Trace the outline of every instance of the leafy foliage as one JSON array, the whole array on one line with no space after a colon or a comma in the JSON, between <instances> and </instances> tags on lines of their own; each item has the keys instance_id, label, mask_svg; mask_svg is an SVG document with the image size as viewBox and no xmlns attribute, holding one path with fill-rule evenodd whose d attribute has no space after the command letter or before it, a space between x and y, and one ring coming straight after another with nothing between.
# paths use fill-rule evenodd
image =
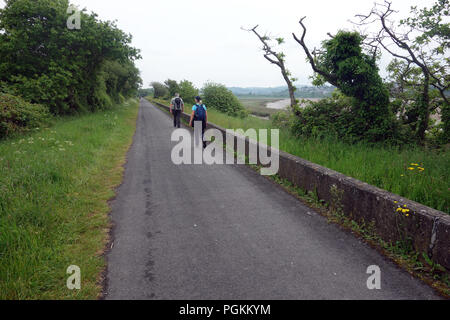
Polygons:
<instances>
[{"instance_id":1,"label":"leafy foliage","mask_svg":"<svg viewBox=\"0 0 450 320\"><path fill-rule=\"evenodd\" d=\"M438 45L433 49L433 53L438 54L443 54L445 50L450 48L450 23L444 21L444 17L449 15L450 9L449 4L449 0L437 0L435 4L430 8L417 9L417 7L412 7L411 16L404 20L400 20L400 24L409 26L422 32L415 40L415 41L418 46L428 44L434 40Z\"/></svg>"},{"instance_id":2,"label":"leafy foliage","mask_svg":"<svg viewBox=\"0 0 450 320\"><path fill-rule=\"evenodd\" d=\"M413 52L418 58L419 64L413 62L411 58L395 59L389 64L388 68L391 91L391 95L395 100L399 114L404 124L408 125L421 138L425 138L425 133L436 144L446 144L450 142L448 110L449 106L448 93L450 86L450 57L448 53L450 46L450 24L443 17L448 16L450 9L448 0L437 0L431 8L418 9L412 6L410 17L400 21L400 26L407 28L417 34L416 38L405 39ZM442 122L434 125L433 121L429 119L431 114L439 114Z\"/></svg>"},{"instance_id":3,"label":"leafy foliage","mask_svg":"<svg viewBox=\"0 0 450 320\"><path fill-rule=\"evenodd\" d=\"M48 105L53 114L72 113L87 110L94 110L107 107L114 101L119 101L120 96L128 96L136 93L141 82L138 71L134 64L134 60L140 58L138 50L130 46L131 36L118 29L115 23L99 21L94 13L88 14L84 11L80 13L81 27L78 31L67 28L69 0L7 0L4 8L0 10L0 80L3 84L4 90L21 96L30 102Z\"/></svg>"},{"instance_id":4,"label":"leafy foliage","mask_svg":"<svg viewBox=\"0 0 450 320\"><path fill-rule=\"evenodd\" d=\"M199 95L199 91L193 84L193 83L187 80L184 80L179 83L179 93L180 95L183 99L185 103L195 103L195 97Z\"/></svg>"},{"instance_id":5,"label":"leafy foliage","mask_svg":"<svg viewBox=\"0 0 450 320\"><path fill-rule=\"evenodd\" d=\"M153 96L154 92L154 89L152 88L142 88L138 90L138 94L140 97Z\"/></svg>"},{"instance_id":6,"label":"leafy foliage","mask_svg":"<svg viewBox=\"0 0 450 320\"><path fill-rule=\"evenodd\" d=\"M436 98L438 93L443 104L449 104L448 93L450 86L449 76L450 66L450 59L448 54L450 34L450 23L444 17L448 15L450 9L448 0L437 0L431 8L418 9L413 6L409 17L398 24L391 18L396 12L392 7L392 2L385 0L383 4L376 4L368 15L358 15L360 22L356 25L363 26L379 23L379 29L365 36L365 45L371 50L373 55L377 55L381 49L396 58L389 67L390 77L394 82L392 87L397 106L404 110L408 109L409 115L401 114L399 116L406 116L408 123L414 131L416 140L420 143L424 143L433 120L431 116L436 110ZM413 97L413 101L401 103L402 97L406 93Z\"/></svg>"},{"instance_id":7,"label":"leafy foliage","mask_svg":"<svg viewBox=\"0 0 450 320\"><path fill-rule=\"evenodd\" d=\"M245 117L249 115L237 97L229 90L224 85L216 83L211 82L207 82L202 89L203 101L208 107L216 109L220 111L228 114L232 116Z\"/></svg>"},{"instance_id":8,"label":"leafy foliage","mask_svg":"<svg viewBox=\"0 0 450 320\"><path fill-rule=\"evenodd\" d=\"M317 67L330 78L334 79L335 84L344 95L353 98L349 100L351 108L344 114L352 116L340 118L341 112L334 114L334 124L345 124L339 132L354 139L358 138L372 142L382 141L388 138L392 132L393 114L389 108L389 93L378 73L375 57L362 53L362 38L358 32L339 31L333 38L322 43L322 50L316 58ZM318 73L314 81L314 85L323 85L328 79Z\"/></svg>"},{"instance_id":9,"label":"leafy foliage","mask_svg":"<svg viewBox=\"0 0 450 320\"><path fill-rule=\"evenodd\" d=\"M389 97L388 92L383 85L382 80L378 73L378 69L375 59L363 53L361 48L362 38L357 32L351 32L339 31L337 35L331 39L323 43L323 47L325 51L319 58L319 65L326 71L336 76L339 89L346 95L355 98L359 101L369 105L389 105Z\"/></svg>"},{"instance_id":10,"label":"leafy foliage","mask_svg":"<svg viewBox=\"0 0 450 320\"><path fill-rule=\"evenodd\" d=\"M170 97L172 97L177 93L179 93L180 89L180 88L176 80L173 80L169 79L164 82L165 85L168 89L168 93Z\"/></svg>"},{"instance_id":11,"label":"leafy foliage","mask_svg":"<svg viewBox=\"0 0 450 320\"><path fill-rule=\"evenodd\" d=\"M354 143L360 141L367 141L374 142L367 139L363 139L361 132L364 132L366 137L369 135L373 137L376 136L380 139L377 141L389 142L393 144L401 144L406 143L411 135L409 131L401 128L397 120L391 119L389 128L384 131L378 129L370 128L366 120L371 114L364 113L365 109L352 107L358 103L356 99L342 94L340 91L336 91L331 97L318 101L304 101L306 107L296 109L294 120L290 123L294 135L305 138L329 138L338 139L350 143Z\"/></svg>"},{"instance_id":12,"label":"leafy foliage","mask_svg":"<svg viewBox=\"0 0 450 320\"><path fill-rule=\"evenodd\" d=\"M169 96L169 92L168 87L163 84L159 82L152 82L151 85L153 88L154 94L154 98L165 98Z\"/></svg>"},{"instance_id":13,"label":"leafy foliage","mask_svg":"<svg viewBox=\"0 0 450 320\"><path fill-rule=\"evenodd\" d=\"M16 133L22 133L38 127L48 122L50 117L48 108L44 106L36 104L32 104L25 101L22 98L7 94L0 93L0 139L10 136Z\"/></svg>"}]
</instances>

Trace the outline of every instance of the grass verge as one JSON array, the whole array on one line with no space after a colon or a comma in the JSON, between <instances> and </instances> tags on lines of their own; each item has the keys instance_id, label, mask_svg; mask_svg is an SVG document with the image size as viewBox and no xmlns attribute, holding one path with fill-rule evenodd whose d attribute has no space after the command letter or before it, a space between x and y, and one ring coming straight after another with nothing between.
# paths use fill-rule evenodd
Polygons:
<instances>
[{"instance_id":1,"label":"grass verge","mask_svg":"<svg viewBox=\"0 0 450 320\"><path fill-rule=\"evenodd\" d=\"M114 196L114 189L122 180L123 164L135 130L138 107L137 100L130 100L110 110L68 119L60 119L50 128L42 129L25 137L19 137L0 142L0 240L0 299L96 299L101 292L100 275L105 267L103 251L108 240L109 222L108 216L109 208L107 201ZM81 268L82 290L67 290L66 283L68 276L65 271L72 264Z\"/></svg>"}]
</instances>

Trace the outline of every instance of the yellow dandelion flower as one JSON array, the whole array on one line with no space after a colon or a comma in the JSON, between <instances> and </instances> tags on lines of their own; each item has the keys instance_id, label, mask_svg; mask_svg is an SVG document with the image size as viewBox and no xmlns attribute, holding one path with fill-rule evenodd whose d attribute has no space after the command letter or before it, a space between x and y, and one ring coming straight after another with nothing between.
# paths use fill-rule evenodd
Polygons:
<instances>
[{"instance_id":1,"label":"yellow dandelion flower","mask_svg":"<svg viewBox=\"0 0 450 320\"><path fill-rule=\"evenodd\" d=\"M406 214L406 217L409 217L409 214Z\"/></svg>"},{"instance_id":2,"label":"yellow dandelion flower","mask_svg":"<svg viewBox=\"0 0 450 320\"><path fill-rule=\"evenodd\" d=\"M398 209L395 211L400 212L403 210L401 208L396 208Z\"/></svg>"},{"instance_id":3,"label":"yellow dandelion flower","mask_svg":"<svg viewBox=\"0 0 450 320\"><path fill-rule=\"evenodd\" d=\"M395 204L398 204L398 201L394 201Z\"/></svg>"},{"instance_id":4,"label":"yellow dandelion flower","mask_svg":"<svg viewBox=\"0 0 450 320\"><path fill-rule=\"evenodd\" d=\"M408 170L412 171L416 169L412 167L410 167L409 166Z\"/></svg>"}]
</instances>

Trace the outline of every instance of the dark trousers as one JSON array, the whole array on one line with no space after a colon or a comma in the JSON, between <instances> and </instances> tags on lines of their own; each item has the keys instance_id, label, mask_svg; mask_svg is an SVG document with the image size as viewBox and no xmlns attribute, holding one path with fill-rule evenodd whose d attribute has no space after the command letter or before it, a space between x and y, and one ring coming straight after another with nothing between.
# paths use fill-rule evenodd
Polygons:
<instances>
[{"instance_id":1,"label":"dark trousers","mask_svg":"<svg viewBox=\"0 0 450 320\"><path fill-rule=\"evenodd\" d=\"M180 128L181 124L180 122L181 114L181 110L173 110L174 123L174 127L179 128Z\"/></svg>"},{"instance_id":2,"label":"dark trousers","mask_svg":"<svg viewBox=\"0 0 450 320\"><path fill-rule=\"evenodd\" d=\"M203 144L203 148L206 148L206 142L204 141L203 140L206 128L206 121L198 121L201 122L201 137L195 137L195 141L196 145L198 145L200 138ZM195 122L199 120L195 120L195 117L194 120L192 124L192 127L195 127Z\"/></svg>"}]
</instances>

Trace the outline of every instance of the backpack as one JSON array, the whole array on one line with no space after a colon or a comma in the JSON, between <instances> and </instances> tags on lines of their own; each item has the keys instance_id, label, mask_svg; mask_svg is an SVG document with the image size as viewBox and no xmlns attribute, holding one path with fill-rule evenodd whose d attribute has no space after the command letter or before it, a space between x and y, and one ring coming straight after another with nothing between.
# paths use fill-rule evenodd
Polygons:
<instances>
[{"instance_id":1,"label":"backpack","mask_svg":"<svg viewBox=\"0 0 450 320\"><path fill-rule=\"evenodd\" d=\"M198 121L205 121L206 119L206 112L204 106L205 105L197 105L197 107L195 113L195 120Z\"/></svg>"},{"instance_id":2,"label":"backpack","mask_svg":"<svg viewBox=\"0 0 450 320\"><path fill-rule=\"evenodd\" d=\"M177 110L181 110L182 108L182 102L181 98L177 97L175 100L175 109Z\"/></svg>"}]
</instances>

